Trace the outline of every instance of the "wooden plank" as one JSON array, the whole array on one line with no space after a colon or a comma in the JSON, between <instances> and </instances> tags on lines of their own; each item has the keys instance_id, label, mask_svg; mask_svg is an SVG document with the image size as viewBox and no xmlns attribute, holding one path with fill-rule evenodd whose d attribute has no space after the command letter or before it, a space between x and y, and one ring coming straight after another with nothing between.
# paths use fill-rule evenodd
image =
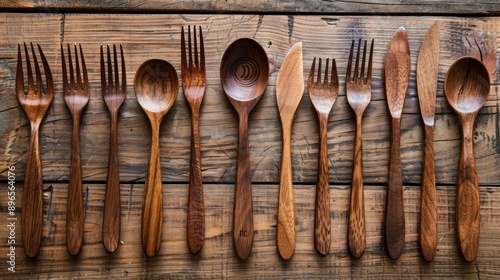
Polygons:
<instances>
[{"instance_id":1,"label":"wooden plank","mask_svg":"<svg viewBox=\"0 0 500 280\"><path fill-rule=\"evenodd\" d=\"M477 1L465 0L445 1L423 0L411 0L402 2L398 0L385 0L357 1L353 0L339 1L318 0L300 1L287 0L281 1L267 1L263 0L243 1L234 0L218 1L190 0L171 1L165 0L150 0L146 1L130 0L95 1L81 0L68 2L59 0L45 1L26 0L18 1L0 1L0 8L6 9L31 10L50 13L78 11L105 12L143 12L166 13L173 12L224 13L299 13L326 14L330 13L339 14L427 14L454 14L499 15L500 9L497 0L485 0Z\"/></svg>"},{"instance_id":2,"label":"wooden plank","mask_svg":"<svg viewBox=\"0 0 500 280\"><path fill-rule=\"evenodd\" d=\"M234 182L236 166L237 116L224 95L219 80L219 65L223 52L231 42L242 37L254 38L264 47L269 57L271 73L267 90L260 102L251 114L249 128L252 172L252 182L278 183L281 149L281 134L275 94L276 76L286 51L295 42L304 41L304 73L308 73L313 56L332 57L337 59L340 83L339 97L330 115L328 136L331 183L349 184L351 176L354 129L354 116L346 100L344 82L348 50L353 39L375 39L372 101L365 114L363 129L365 182L381 184L386 183L389 142L389 128L382 74L385 51L393 33L400 25L407 26L414 71L420 44L427 30L436 18L410 17L351 17L224 15L82 15L0 14L0 21L4 27L0 34L2 80L0 113L0 149L0 172L4 177L8 165L15 165L22 179L24 172L29 136L29 124L14 94L17 43L25 41L37 41L41 43L54 75L56 95L41 130L41 147L45 181L67 181L69 174L71 117L62 97L60 57L59 43L82 43L91 82L91 99L82 121L82 151L83 177L85 181L102 182L106 181L109 131L109 115L103 102L100 90L99 50L101 44L122 43L125 51L127 70L128 95L119 116L119 157L122 182L140 182L144 180L149 149L150 128L146 117L135 98L133 80L135 71L143 61L152 58L166 59L180 70L180 27L189 24L201 25L204 31L207 60L207 89L201 113L201 137L203 180L207 182ZM451 111L443 95L443 82L447 69L456 58L472 53L468 38L475 33L480 37L488 35L496 49L500 48L500 18L440 18L442 32L435 139L437 183L455 185L460 144L460 135L457 119ZM189 166L190 114L181 88L176 104L163 122L161 136L161 156L164 182L187 182ZM500 99L499 76L497 71L494 77L490 95L477 120L475 131L475 146L480 184L496 184L500 183L499 115L498 104ZM305 92L296 115L292 133L293 178L295 182L312 183L316 181L317 144L318 140L317 118L308 96ZM422 156L422 129L413 70L406 98L402 124L402 154L404 183L420 184Z\"/></svg>"},{"instance_id":3,"label":"wooden plank","mask_svg":"<svg viewBox=\"0 0 500 280\"><path fill-rule=\"evenodd\" d=\"M500 189L495 187L480 187L482 217L480 245L477 260L467 264L460 255L455 234L455 187L437 187L439 225L437 254L433 262L425 262L420 255L418 244L418 228L420 187L405 187L406 235L405 249L399 260L391 261L385 253L382 230L386 188L378 186L365 186L367 243L366 253L357 261L349 255L346 242L349 192L349 186L331 186L331 205L332 239L330 254L324 258L315 251L313 240L315 185L296 185L294 189L296 215L297 247L294 257L288 262L281 261L275 246L278 185L255 185L253 195L255 217L255 236L252 254L246 262L240 262L234 251L231 237L233 197L234 186L229 184L205 184L206 228L205 245L199 255L190 255L186 241L187 184L164 184L164 223L162 247L157 258L149 258L144 255L140 244L140 223L143 188L142 184L121 184L122 217L121 244L114 254L107 254L102 244L102 216L105 185L99 184L85 184L85 232L83 249L78 257L70 257L65 245L65 220L67 184L46 184L44 195L44 222L42 248L39 256L32 260L25 258L21 242L21 228L16 229L16 274L7 271L7 263L1 262L0 277L26 278L35 276L41 278L125 278L216 278L220 279L247 278L363 278L375 279L408 277L417 278L463 278L472 279L500 277L500 239L498 234L500 217ZM0 194L0 203L3 209L0 215L0 220L5 222L7 217L5 209L7 192L3 190ZM22 185L17 183L16 204L20 205ZM1 242L0 247L4 260L8 249L6 242ZM1 236L9 236L8 228L4 225L0 230ZM20 213L16 212L19 221Z\"/></svg>"}]
</instances>

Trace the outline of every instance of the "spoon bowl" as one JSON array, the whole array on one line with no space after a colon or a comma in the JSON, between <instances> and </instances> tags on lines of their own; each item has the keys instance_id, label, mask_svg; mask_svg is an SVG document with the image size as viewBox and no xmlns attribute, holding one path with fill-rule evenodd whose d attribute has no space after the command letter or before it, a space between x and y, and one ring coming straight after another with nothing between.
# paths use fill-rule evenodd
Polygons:
<instances>
[{"instance_id":1,"label":"spoon bowl","mask_svg":"<svg viewBox=\"0 0 500 280\"><path fill-rule=\"evenodd\" d=\"M243 38L237 40L231 44L225 52L221 61L220 74L222 86L227 97L237 112L239 117L237 159L237 169L236 173L233 224L233 239L236 252L241 259L245 260L250 254L253 243L253 232L254 230L253 219L251 177L248 138L248 117L250 113L262 96L266 88L269 75L269 65L267 56L264 50L258 43L251 39Z\"/></svg>"},{"instance_id":2,"label":"spoon bowl","mask_svg":"<svg viewBox=\"0 0 500 280\"><path fill-rule=\"evenodd\" d=\"M490 81L488 71L482 62L473 57L463 57L453 63L448 72L445 80L444 89L445 95L450 105L457 114L464 114L476 112L483 106L489 93L490 85Z\"/></svg>"},{"instance_id":3,"label":"spoon bowl","mask_svg":"<svg viewBox=\"0 0 500 280\"><path fill-rule=\"evenodd\" d=\"M152 59L143 63L137 70L134 81L134 86L137 99L140 105L147 113L166 114L172 106L177 96L179 84L177 74L175 69L171 64L166 61L158 59Z\"/></svg>"},{"instance_id":4,"label":"spoon bowl","mask_svg":"<svg viewBox=\"0 0 500 280\"><path fill-rule=\"evenodd\" d=\"M144 193L144 197L142 213L141 238L143 250L148 257L153 257L157 255L160 248L163 223L162 212L162 179L159 149L159 131L161 122L174 103L178 93L179 83L177 73L174 67L169 63L163 60L153 59L145 62L140 66L136 73L134 81L134 87L137 99L140 105L147 115L151 123L152 134L151 141L151 150L148 165Z\"/></svg>"},{"instance_id":5,"label":"spoon bowl","mask_svg":"<svg viewBox=\"0 0 500 280\"><path fill-rule=\"evenodd\" d=\"M483 63L475 58L471 57L465 57L456 61L449 69L445 79L444 88L446 99L457 115L460 121L462 132L461 154L459 163L456 205L457 234L460 248L463 256L466 261L471 262L476 258L479 244L480 220L480 205L478 183L473 147L473 130L476 117L479 111L484 104L489 93L490 85L489 73Z\"/></svg>"},{"instance_id":6,"label":"spoon bowl","mask_svg":"<svg viewBox=\"0 0 500 280\"><path fill-rule=\"evenodd\" d=\"M249 105L242 106L244 102L251 102L254 106L260 99L266 88L269 75L269 65L267 56L264 50L258 43L251 39L245 38L237 40L230 45L224 54L221 63L220 74L222 86L227 96L235 107L240 106L244 107ZM234 105L238 103L241 105Z\"/></svg>"}]
</instances>

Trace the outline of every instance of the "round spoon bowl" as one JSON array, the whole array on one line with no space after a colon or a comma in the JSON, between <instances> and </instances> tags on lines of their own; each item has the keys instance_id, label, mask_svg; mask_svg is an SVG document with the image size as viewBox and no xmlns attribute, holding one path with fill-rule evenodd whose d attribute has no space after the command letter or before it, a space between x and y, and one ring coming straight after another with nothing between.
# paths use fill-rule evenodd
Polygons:
<instances>
[{"instance_id":1,"label":"round spoon bowl","mask_svg":"<svg viewBox=\"0 0 500 280\"><path fill-rule=\"evenodd\" d=\"M166 114L175 102L178 92L179 85L177 73L174 67L169 62L158 59L150 59L152 60L145 61L137 70L134 81L134 86L137 99L141 107L146 111L153 113L161 113Z\"/></svg>"},{"instance_id":2,"label":"round spoon bowl","mask_svg":"<svg viewBox=\"0 0 500 280\"><path fill-rule=\"evenodd\" d=\"M490 85L490 79L488 71L482 62L473 57L463 57L452 64L446 76L444 84L444 90L446 98L451 107L459 114L464 114L476 112L483 106L489 93Z\"/></svg>"},{"instance_id":3,"label":"round spoon bowl","mask_svg":"<svg viewBox=\"0 0 500 280\"><path fill-rule=\"evenodd\" d=\"M251 39L243 38L235 41L229 46L225 52L221 61L220 75L222 86L227 96L235 101L239 101L243 102L247 101L258 100L262 95L267 85L269 74L269 65L267 56L264 50L258 43Z\"/></svg>"}]
</instances>

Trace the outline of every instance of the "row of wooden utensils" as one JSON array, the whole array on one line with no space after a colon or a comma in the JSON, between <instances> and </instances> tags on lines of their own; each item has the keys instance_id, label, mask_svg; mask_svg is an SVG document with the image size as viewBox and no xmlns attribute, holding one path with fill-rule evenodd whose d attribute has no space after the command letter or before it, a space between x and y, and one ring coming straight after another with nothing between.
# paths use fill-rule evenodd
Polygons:
<instances>
[{"instance_id":1,"label":"row of wooden utensils","mask_svg":"<svg viewBox=\"0 0 500 280\"><path fill-rule=\"evenodd\" d=\"M224 92L238 114L239 118L233 225L233 239L236 252L241 259L245 259L251 254L254 228L253 224L252 193L248 137L248 116L265 91L269 75L269 62L264 50L255 40L243 38L232 43L224 53L220 68L220 78ZM463 257L468 261L474 260L478 251L480 222L478 182L473 152L472 134L475 118L486 99L490 88L489 74L482 62L472 57L465 57L456 61L449 69L444 84L445 96L459 118L463 131L461 159L459 165L456 215L458 240ZM179 85L176 69L165 60L153 59L143 63L135 73L134 87L137 100L150 120L152 132L151 148L145 184L142 214L141 240L144 253L150 257L156 256L160 248L162 232L162 182L159 151L159 126L176 99ZM42 230L42 172L39 143L39 127L54 97L53 79L42 49L38 46L45 77L45 93L40 69L35 51L31 44L36 85L33 76L28 48L25 43L24 48L27 69L28 87L25 91L21 50L19 45L16 84L17 96L32 126L22 203L22 227L25 252L30 257L36 256L40 249ZM391 119L390 155L385 217L385 239L389 256L396 260L402 253L405 241L405 225L400 147L400 132L402 111L410 74L410 51L405 29L401 26L395 34L387 49L384 68L385 88ZM198 35L188 27L186 43L184 27L181 38L181 61L182 89L191 109L192 123L192 138L187 221L187 241L190 251L196 255L204 244L205 223L200 148L199 117L206 86L205 49L201 26ZM304 92L302 43L298 42L289 50L278 73L276 85L276 97L282 125L283 137L276 244L282 259L291 259L295 249L295 229L291 153L291 130L295 113ZM420 225L420 244L423 257L429 261L434 260L437 244L437 214L433 143L433 128L437 87L439 52L439 25L437 21L429 30L421 46L417 66L417 86L422 117L425 125L425 138ZM362 48L360 39L355 52L355 40L351 46L345 82L347 99L356 115L356 125L353 173L349 212L348 243L351 254L357 259L363 255L366 245L362 164L362 116L371 99L372 62L374 43L373 39L367 55L367 41ZM68 190L67 217L67 248L72 255L78 254L83 244L83 196L80 154L80 121L83 111L89 100L89 84L82 47L74 45L74 61L68 44L66 64L64 48L61 44L63 95L73 119L71 167ZM117 131L118 111L126 96L126 79L124 55L122 47L104 50L101 45L100 65L102 93L111 117L110 151L103 223L103 242L107 252L114 252L118 245L120 230L120 186L117 150ZM322 60L314 58L307 81L309 97L318 113L320 131L314 241L319 254L329 254L331 239L327 138L328 117L338 94L339 82L335 60L326 59L323 71Z\"/></svg>"}]
</instances>

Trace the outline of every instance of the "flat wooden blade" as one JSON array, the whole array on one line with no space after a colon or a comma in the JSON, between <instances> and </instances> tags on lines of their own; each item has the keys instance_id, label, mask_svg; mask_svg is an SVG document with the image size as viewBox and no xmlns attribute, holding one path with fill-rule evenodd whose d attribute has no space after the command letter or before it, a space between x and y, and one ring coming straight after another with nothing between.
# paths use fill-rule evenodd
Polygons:
<instances>
[{"instance_id":1,"label":"flat wooden blade","mask_svg":"<svg viewBox=\"0 0 500 280\"><path fill-rule=\"evenodd\" d=\"M434 125L434 120L436 99L438 76L439 54L439 42L440 38L439 27L439 22L436 21L428 31L422 43L417 63L416 79L418 96L420 109L424 124L430 126Z\"/></svg>"}]
</instances>

